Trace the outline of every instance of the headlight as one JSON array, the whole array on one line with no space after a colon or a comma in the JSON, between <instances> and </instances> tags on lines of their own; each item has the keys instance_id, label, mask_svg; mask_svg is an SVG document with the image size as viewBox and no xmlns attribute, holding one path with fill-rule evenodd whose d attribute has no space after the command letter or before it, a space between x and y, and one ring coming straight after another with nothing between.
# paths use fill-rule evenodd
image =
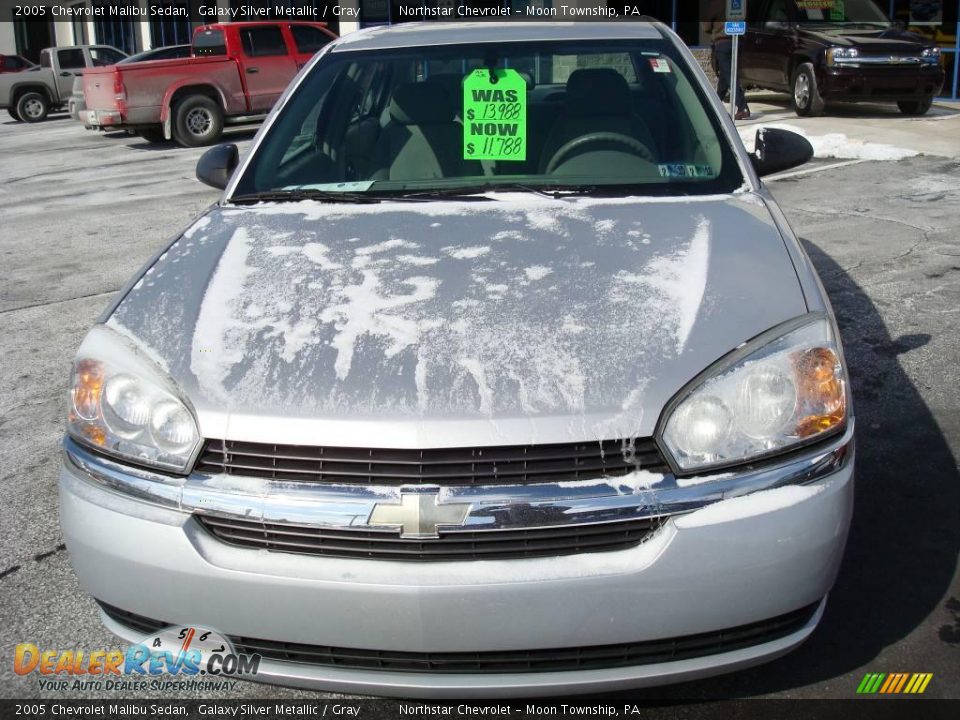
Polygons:
<instances>
[{"instance_id":1,"label":"headlight","mask_svg":"<svg viewBox=\"0 0 960 720\"><path fill-rule=\"evenodd\" d=\"M75 440L105 453L140 464L177 472L186 472L200 439L194 415L156 364L108 327L98 326L91 331L83 342L73 368L67 433Z\"/></svg>"},{"instance_id":2,"label":"headlight","mask_svg":"<svg viewBox=\"0 0 960 720\"><path fill-rule=\"evenodd\" d=\"M853 60L859 56L859 52L857 48L836 47L832 47L827 49L827 65L835 65L838 61L841 62Z\"/></svg>"},{"instance_id":3,"label":"headlight","mask_svg":"<svg viewBox=\"0 0 960 720\"><path fill-rule=\"evenodd\" d=\"M820 317L777 337L763 336L753 343L739 349L723 360L691 389L685 390L681 400L673 406L663 425L662 441L681 472L733 465L784 451L816 440L845 426L847 410L847 376L830 322Z\"/></svg>"},{"instance_id":4,"label":"headlight","mask_svg":"<svg viewBox=\"0 0 960 720\"><path fill-rule=\"evenodd\" d=\"M935 63L939 63L941 55L941 49L938 47L930 47L924 49L921 53L921 58L926 62Z\"/></svg>"}]
</instances>

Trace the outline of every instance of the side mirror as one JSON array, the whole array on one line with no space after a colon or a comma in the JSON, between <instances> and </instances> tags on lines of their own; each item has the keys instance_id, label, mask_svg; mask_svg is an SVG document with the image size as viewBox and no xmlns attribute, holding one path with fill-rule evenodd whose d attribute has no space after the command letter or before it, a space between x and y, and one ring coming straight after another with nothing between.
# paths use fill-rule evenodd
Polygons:
<instances>
[{"instance_id":1,"label":"side mirror","mask_svg":"<svg viewBox=\"0 0 960 720\"><path fill-rule=\"evenodd\" d=\"M773 128L762 128L757 131L754 151L750 156L754 168L758 175L763 176L779 172L804 164L812 158L814 153L813 147L807 139L800 135L791 131Z\"/></svg>"},{"instance_id":2,"label":"side mirror","mask_svg":"<svg viewBox=\"0 0 960 720\"><path fill-rule=\"evenodd\" d=\"M222 144L211 148L202 155L196 167L196 178L202 182L217 189L225 189L231 177L239 162L239 153L236 144Z\"/></svg>"}]
</instances>

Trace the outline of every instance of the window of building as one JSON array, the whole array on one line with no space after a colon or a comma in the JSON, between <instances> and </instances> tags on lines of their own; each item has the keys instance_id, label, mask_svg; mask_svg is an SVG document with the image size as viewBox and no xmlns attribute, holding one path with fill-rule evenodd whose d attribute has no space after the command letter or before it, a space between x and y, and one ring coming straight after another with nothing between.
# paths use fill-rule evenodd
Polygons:
<instances>
[{"instance_id":1,"label":"window of building","mask_svg":"<svg viewBox=\"0 0 960 720\"><path fill-rule=\"evenodd\" d=\"M81 45L89 43L87 28L87 22L83 18L81 8L85 8L85 3L81 2L70 5L70 8L75 9L77 13L71 21L73 44Z\"/></svg>"},{"instance_id":2,"label":"window of building","mask_svg":"<svg viewBox=\"0 0 960 720\"><path fill-rule=\"evenodd\" d=\"M13 26L16 49L16 53L34 62L38 60L43 49L51 47L55 45L52 21L30 20L13 20ZM8 17L11 11L7 11Z\"/></svg>"},{"instance_id":3,"label":"window of building","mask_svg":"<svg viewBox=\"0 0 960 720\"><path fill-rule=\"evenodd\" d=\"M153 48L190 43L192 34L192 24L190 20L149 19L151 44ZM183 12L189 17L190 3L185 1L167 0L153 0L150 7L165 8L175 8Z\"/></svg>"},{"instance_id":4,"label":"window of building","mask_svg":"<svg viewBox=\"0 0 960 720\"><path fill-rule=\"evenodd\" d=\"M138 23L118 14L120 9L135 4L130 0L123 2L119 0L99 0L93 5L101 9L101 19L95 20L95 37L98 44L108 45L119 49L128 54L135 54L138 50Z\"/></svg>"}]
</instances>

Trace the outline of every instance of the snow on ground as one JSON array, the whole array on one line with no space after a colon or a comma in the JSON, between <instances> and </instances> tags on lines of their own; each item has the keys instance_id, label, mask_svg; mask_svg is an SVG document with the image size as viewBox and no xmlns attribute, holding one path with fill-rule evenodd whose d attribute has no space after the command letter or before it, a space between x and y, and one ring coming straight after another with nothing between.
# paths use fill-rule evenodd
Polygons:
<instances>
[{"instance_id":1,"label":"snow on ground","mask_svg":"<svg viewBox=\"0 0 960 720\"><path fill-rule=\"evenodd\" d=\"M897 160L918 155L918 151L848 137L842 133L830 133L823 135L809 135L803 128L793 125L781 123L739 126L738 130L748 152L753 152L756 132L768 128L789 130L805 137L813 145L815 158L825 158L871 160Z\"/></svg>"}]
</instances>

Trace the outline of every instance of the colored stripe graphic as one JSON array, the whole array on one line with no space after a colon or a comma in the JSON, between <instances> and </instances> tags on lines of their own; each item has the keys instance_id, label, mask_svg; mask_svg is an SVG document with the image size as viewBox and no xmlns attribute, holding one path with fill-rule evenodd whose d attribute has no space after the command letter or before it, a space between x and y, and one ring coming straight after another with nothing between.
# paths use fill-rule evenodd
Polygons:
<instances>
[{"instance_id":1,"label":"colored stripe graphic","mask_svg":"<svg viewBox=\"0 0 960 720\"><path fill-rule=\"evenodd\" d=\"M908 679L908 673L902 673L900 680L897 684L896 688L891 692L900 693L904 685Z\"/></svg>"},{"instance_id":2,"label":"colored stripe graphic","mask_svg":"<svg viewBox=\"0 0 960 720\"><path fill-rule=\"evenodd\" d=\"M856 690L856 694L923 694L933 677L933 673L867 673L862 679Z\"/></svg>"}]
</instances>

